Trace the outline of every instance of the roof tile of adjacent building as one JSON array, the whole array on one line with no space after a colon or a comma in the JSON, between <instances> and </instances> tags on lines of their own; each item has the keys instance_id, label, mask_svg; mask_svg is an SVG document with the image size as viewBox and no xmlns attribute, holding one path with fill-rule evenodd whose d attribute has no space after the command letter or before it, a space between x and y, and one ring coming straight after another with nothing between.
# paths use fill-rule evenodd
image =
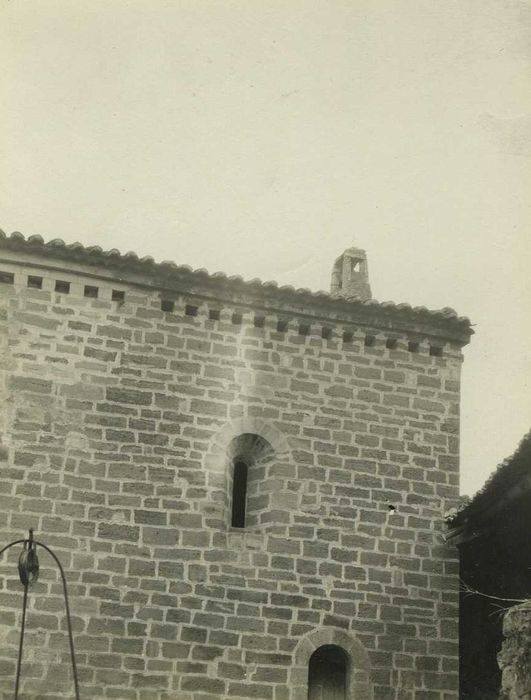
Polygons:
<instances>
[{"instance_id":1,"label":"roof tile of adjacent building","mask_svg":"<svg viewBox=\"0 0 531 700\"><path fill-rule=\"evenodd\" d=\"M515 501L523 498L529 500L531 489L531 430L523 438L512 456L503 461L491 475L484 485L465 506L451 519L448 540L458 543L467 541L474 538L483 532L488 532L492 522L499 516L500 512L514 506Z\"/></svg>"},{"instance_id":2,"label":"roof tile of adjacent building","mask_svg":"<svg viewBox=\"0 0 531 700\"><path fill-rule=\"evenodd\" d=\"M238 295L247 294L254 296L259 291L260 297L297 305L317 305L343 313L355 312L363 318L375 318L381 321L391 318L399 321L431 326L450 339L466 345L474 331L468 318L459 316L454 310L448 307L438 310L430 310L425 307L413 307L407 303L379 302L373 299L362 301L358 299L349 299L322 291L313 292L304 288L296 289L290 285L280 286L275 282L256 279L247 281L239 276L228 276L222 272L210 273L204 269L194 270L186 265L178 265L171 261L157 262L150 256L140 258L135 252L122 253L116 249L105 251L100 246L85 246L78 242L67 244L61 239L54 239L47 242L39 235L24 237L20 232L14 232L9 235L0 230L0 249L36 255L52 260L85 265L123 272L139 273L154 279L154 285L162 289L170 288L172 282L180 282L184 280Z\"/></svg>"}]
</instances>

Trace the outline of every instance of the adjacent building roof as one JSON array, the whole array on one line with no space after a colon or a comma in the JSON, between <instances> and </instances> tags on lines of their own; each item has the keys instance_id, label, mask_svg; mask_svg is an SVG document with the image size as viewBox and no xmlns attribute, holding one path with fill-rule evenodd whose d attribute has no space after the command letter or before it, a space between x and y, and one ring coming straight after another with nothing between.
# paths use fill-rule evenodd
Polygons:
<instances>
[{"instance_id":1,"label":"adjacent building roof","mask_svg":"<svg viewBox=\"0 0 531 700\"><path fill-rule=\"evenodd\" d=\"M515 502L523 497L527 497L531 508L531 429L524 437L513 455L502 462L468 504L455 517L451 523L448 539L457 544L472 539L488 532L499 513L508 508Z\"/></svg>"},{"instance_id":2,"label":"adjacent building roof","mask_svg":"<svg viewBox=\"0 0 531 700\"><path fill-rule=\"evenodd\" d=\"M171 261L157 262L150 256L140 258L135 252L122 253L116 249L105 251L100 246L85 246L78 242L67 244L60 238L45 242L40 235L33 235L26 238L18 231L8 235L0 230L0 256L3 251L33 255L47 260L47 266L64 268L70 264L81 265L105 270L107 274L124 278L125 273L138 274L151 278L152 286L162 289L184 289L196 286L209 290L214 294L224 292L236 296L287 303L298 306L320 307L323 314L334 311L341 315L351 315L354 311L357 318L368 323L375 321L385 326L387 320L404 327L409 326L413 331L416 325L430 328L436 334L463 345L468 343L473 332L468 318L459 316L453 309L447 307L440 310L430 310L424 307L413 307L407 303L379 302L373 299L364 300L348 298L322 291L313 292L308 289L296 289L291 286L280 286L274 281L263 282L259 279L245 280L239 276L228 276L221 272L211 274L205 269L194 270L186 265L178 265Z\"/></svg>"}]
</instances>

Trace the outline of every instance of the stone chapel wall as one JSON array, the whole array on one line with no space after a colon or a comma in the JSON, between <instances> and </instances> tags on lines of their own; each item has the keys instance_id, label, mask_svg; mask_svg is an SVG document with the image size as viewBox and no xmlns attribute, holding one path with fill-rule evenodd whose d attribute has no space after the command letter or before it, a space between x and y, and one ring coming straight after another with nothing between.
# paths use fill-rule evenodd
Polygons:
<instances>
[{"instance_id":1,"label":"stone chapel wall","mask_svg":"<svg viewBox=\"0 0 531 700\"><path fill-rule=\"evenodd\" d=\"M4 263L1 270L15 275L0 284L1 361L0 546L34 528L36 537L53 548L65 566L69 583L82 698L128 700L213 700L218 697L305 700L307 658L319 638L351 650L353 697L443 700L457 697L457 636L458 566L455 551L443 543L443 516L458 496L458 427L460 346L417 327L409 333L326 316L310 306L251 304L244 299L211 298L197 285L192 292L174 291L161 311L161 290L80 267L65 273L29 257L24 266ZM41 551L41 577L31 592L22 687L25 699L73 697L60 587L50 559ZM259 525L236 530L230 526L231 447L246 435L261 437L274 451L263 463L263 483L256 486L260 506ZM22 591L15 570L17 551L0 562L0 696L12 697ZM55 291L57 280L70 282L69 294ZM42 277L41 288L28 286L28 276ZM251 453L253 438L240 440Z\"/></svg>"}]
</instances>

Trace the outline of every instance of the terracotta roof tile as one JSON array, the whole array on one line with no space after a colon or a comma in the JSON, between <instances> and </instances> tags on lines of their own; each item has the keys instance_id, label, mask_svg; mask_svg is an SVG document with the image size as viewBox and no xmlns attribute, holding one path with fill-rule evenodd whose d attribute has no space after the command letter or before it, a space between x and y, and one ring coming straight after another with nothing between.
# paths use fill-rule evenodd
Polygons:
<instances>
[{"instance_id":1,"label":"terracotta roof tile","mask_svg":"<svg viewBox=\"0 0 531 700\"><path fill-rule=\"evenodd\" d=\"M513 455L502 462L490 476L482 488L455 515L451 520L448 540L459 543L468 541L482 534L487 534L490 530L491 523L496 520L501 511L514 507L514 503L520 501L529 504L531 496L531 431L529 431L521 441Z\"/></svg>"},{"instance_id":2,"label":"terracotta roof tile","mask_svg":"<svg viewBox=\"0 0 531 700\"><path fill-rule=\"evenodd\" d=\"M86 264L115 268L130 267L131 271L141 271L148 274L155 274L160 271L170 275L184 275L196 277L198 282L204 280L236 288L238 292L260 288L269 293L291 298L294 303L304 304L313 300L323 303L330 303L345 310L366 308L396 317L410 318L419 322L427 321L445 326L450 335L464 343L468 341L473 332L469 319L465 317L459 317L453 309L446 307L440 310L429 310L425 307L412 307L406 303L396 304L390 301L380 302L373 299L362 301L355 298L347 299L337 294L333 295L321 290L314 292L305 288L296 289L291 285L279 286L277 282L254 279L246 281L239 275L228 276L222 272L210 273L202 268L194 271L189 265L178 265L172 261L155 262L151 256L139 257L133 250L123 254L115 248L105 251L99 246L85 246L79 242L67 244L61 239L57 238L47 242L39 235L31 235L26 239L19 231L8 235L0 230L0 249L26 251L46 257Z\"/></svg>"}]
</instances>

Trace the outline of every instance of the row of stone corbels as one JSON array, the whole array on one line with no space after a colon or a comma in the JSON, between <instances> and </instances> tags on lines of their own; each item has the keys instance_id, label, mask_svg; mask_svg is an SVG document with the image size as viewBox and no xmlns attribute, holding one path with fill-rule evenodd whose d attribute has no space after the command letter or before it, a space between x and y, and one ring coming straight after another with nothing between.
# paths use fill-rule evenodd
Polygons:
<instances>
[{"instance_id":1,"label":"row of stone corbels","mask_svg":"<svg viewBox=\"0 0 531 700\"><path fill-rule=\"evenodd\" d=\"M134 304L147 305L161 313L161 318L168 314L179 317L197 317L203 320L218 321L230 327L261 328L276 332L297 334L354 347L372 347L376 349L400 350L422 355L428 354L437 357L453 353L454 349L442 338L428 339L421 329L412 333L395 330L385 331L364 321L360 323L346 323L334 318L313 318L309 308L302 315L293 310L284 313L270 309L253 309L245 305L232 307L194 294L171 293L167 299L161 290L129 287L114 280L103 280L88 276L84 279L74 272L70 273L55 271L53 275L44 270L8 265L2 274L10 275L11 282L5 286L11 286L19 292L26 288L33 293L46 293L75 300L74 304L79 306L79 300L84 298L123 313L131 312ZM34 286L37 279L40 286Z\"/></svg>"},{"instance_id":2,"label":"row of stone corbels","mask_svg":"<svg viewBox=\"0 0 531 700\"><path fill-rule=\"evenodd\" d=\"M346 322L342 318L322 317L317 310L313 316L311 307L303 310L291 309L287 306L285 310L262 308L256 308L246 305L237 306L191 296L180 295L167 302L172 304L170 313L179 317L196 317L200 319L219 322L225 330L232 329L235 333L239 327L248 332L268 331L282 334L309 338L309 342L318 341L330 341L328 347L335 348L339 345L359 350L363 347L376 350L399 350L411 353L439 357L450 355L460 358L460 349L440 336L428 338L425 330L410 327L406 330L390 328L387 324L385 330L381 328L375 318L372 323L366 319L358 321ZM165 300L161 298L161 307L165 307Z\"/></svg>"}]
</instances>

